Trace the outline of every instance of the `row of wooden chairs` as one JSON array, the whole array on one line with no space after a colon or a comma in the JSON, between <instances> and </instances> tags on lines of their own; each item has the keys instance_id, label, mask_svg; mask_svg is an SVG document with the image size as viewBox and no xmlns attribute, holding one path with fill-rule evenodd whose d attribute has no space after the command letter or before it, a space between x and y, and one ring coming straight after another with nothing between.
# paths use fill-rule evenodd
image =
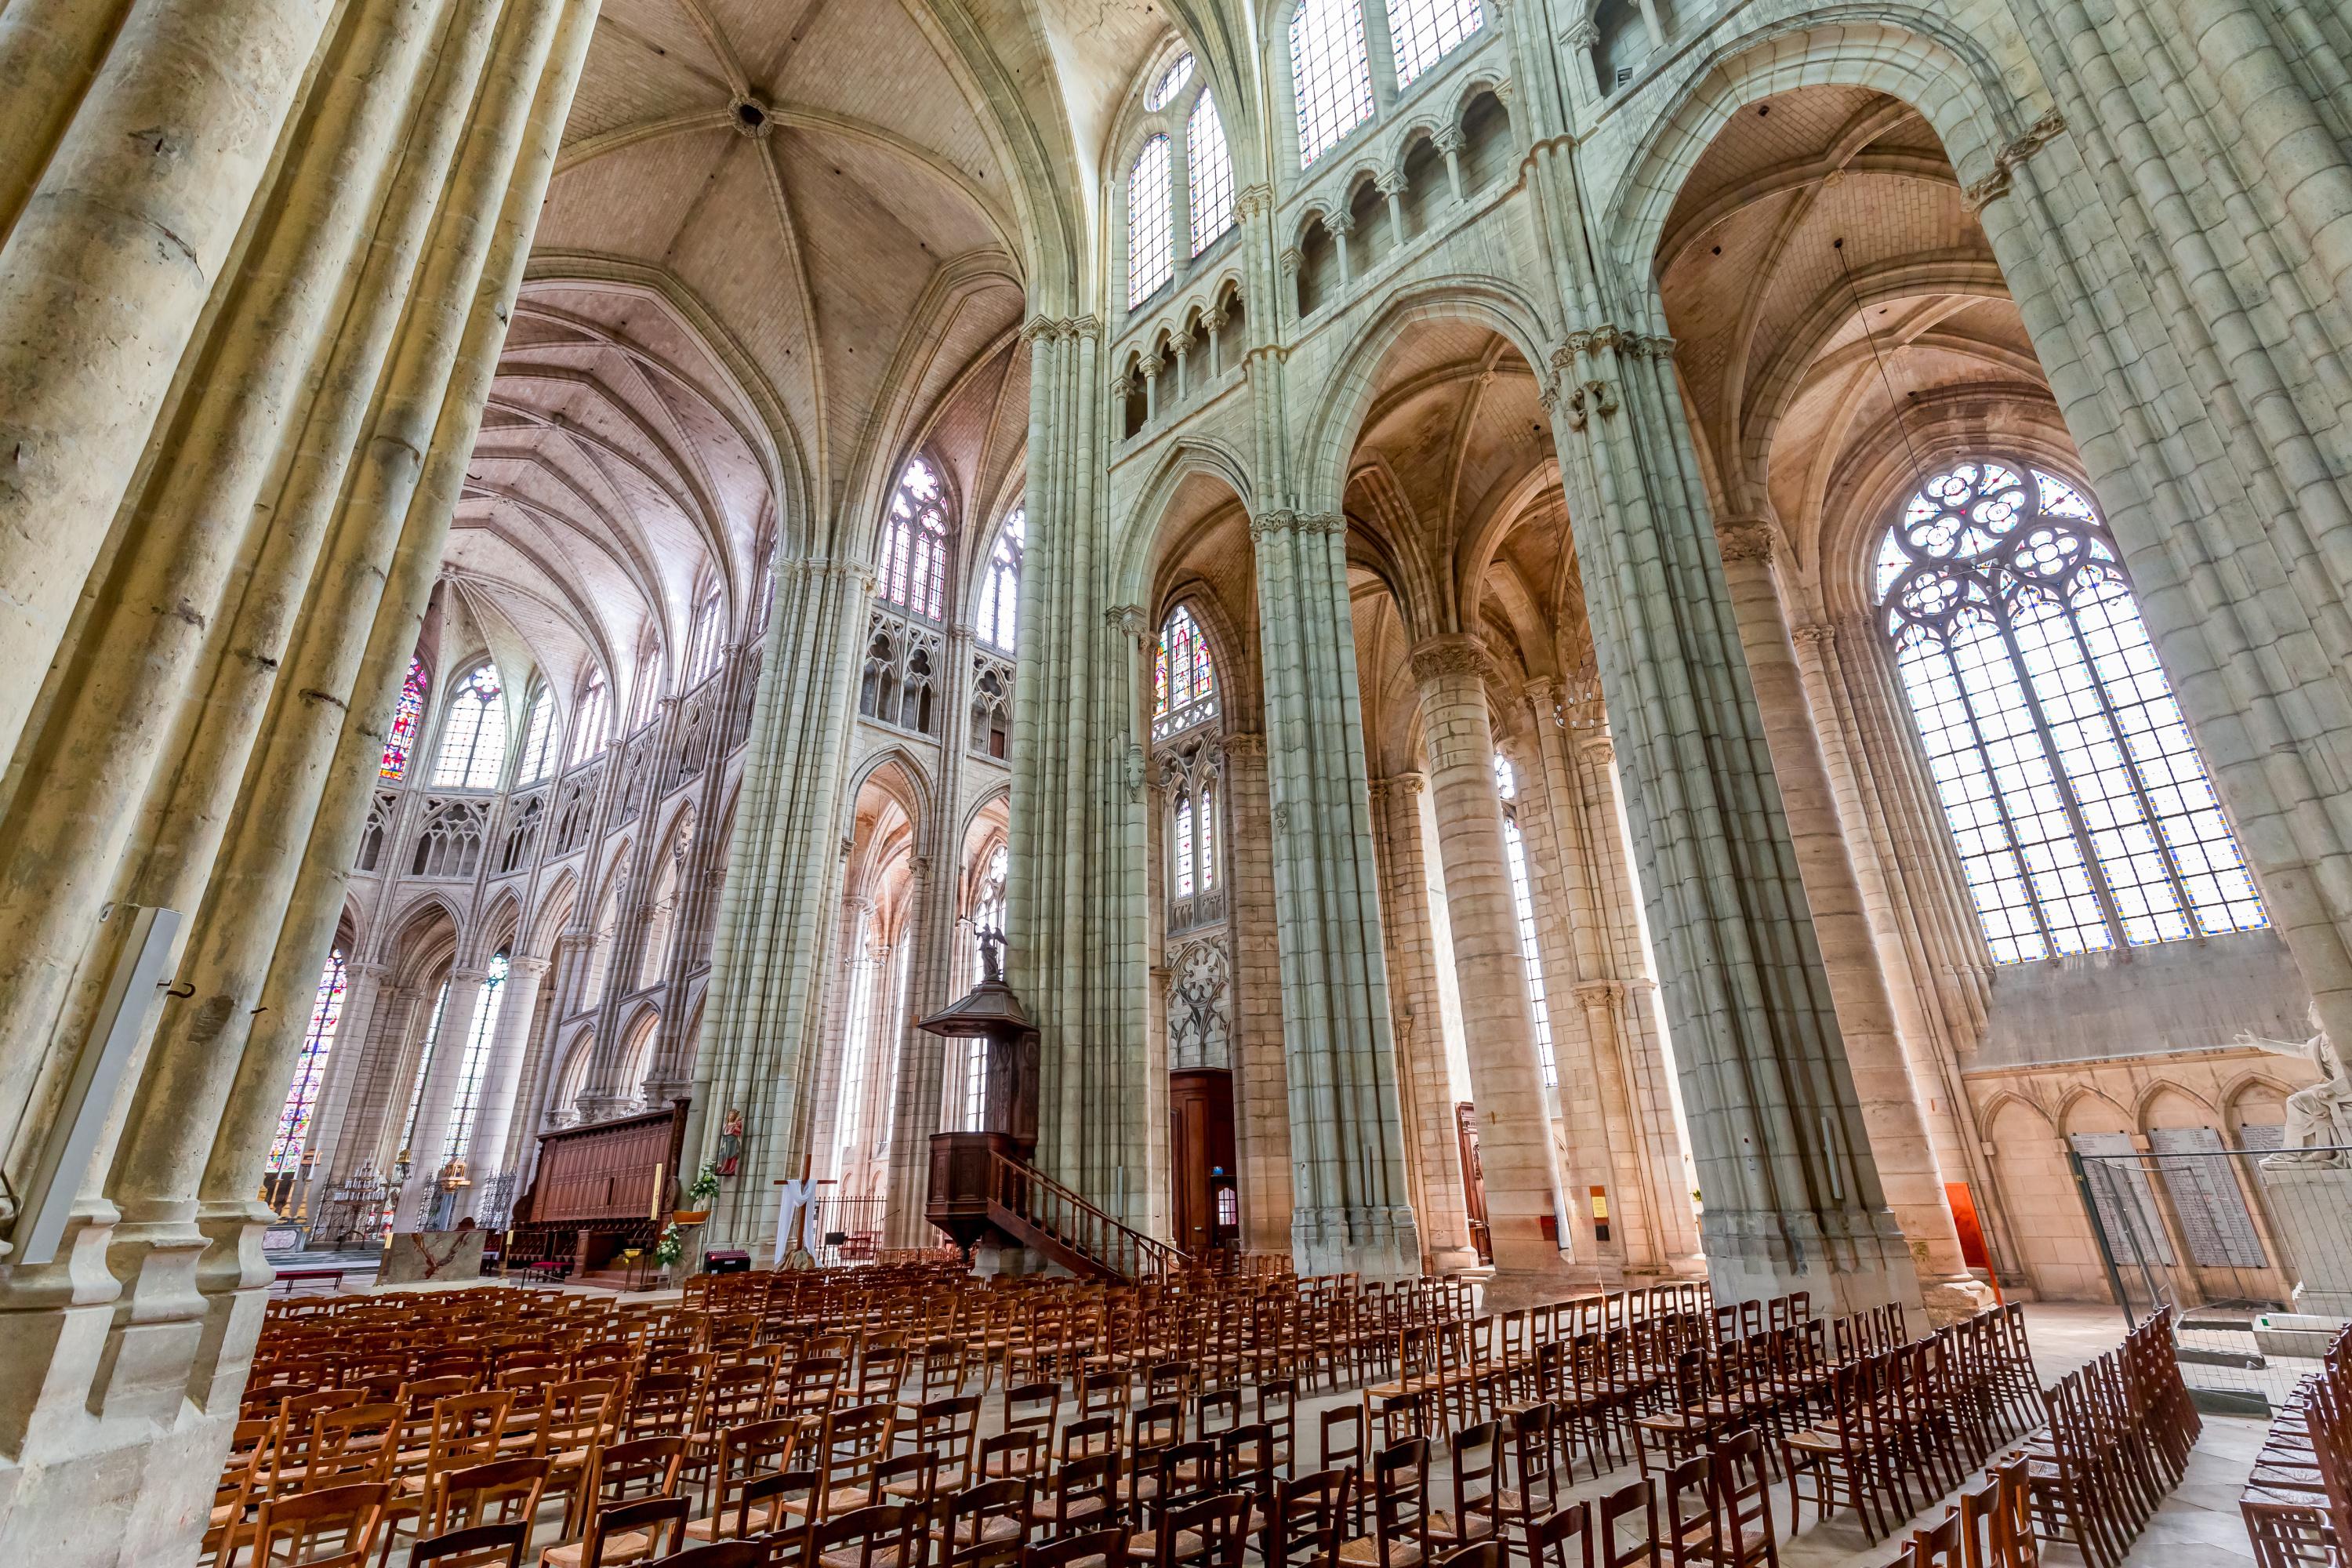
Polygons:
<instances>
[{"instance_id":1,"label":"row of wooden chairs","mask_svg":"<svg viewBox=\"0 0 2352 1568\"><path fill-rule=\"evenodd\" d=\"M2047 1423L2022 1451L2036 1531L2044 1539L2074 1542L2092 1568L2115 1568L2165 1497L2180 1481L2202 1424L2179 1370L2170 1315L2160 1310L2132 1328L2120 1346L2042 1391Z\"/></svg>"},{"instance_id":2,"label":"row of wooden chairs","mask_svg":"<svg viewBox=\"0 0 2352 1568\"><path fill-rule=\"evenodd\" d=\"M2320 1371L2301 1380L2273 1418L2239 1502L2258 1568L2340 1568L2352 1560L2352 1325L2336 1332L2324 1356Z\"/></svg>"}]
</instances>

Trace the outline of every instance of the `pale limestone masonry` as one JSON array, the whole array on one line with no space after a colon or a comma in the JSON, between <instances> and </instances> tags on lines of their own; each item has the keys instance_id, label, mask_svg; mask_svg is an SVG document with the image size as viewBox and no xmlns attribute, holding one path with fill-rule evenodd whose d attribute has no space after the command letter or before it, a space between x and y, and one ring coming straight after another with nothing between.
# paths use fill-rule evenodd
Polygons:
<instances>
[{"instance_id":1,"label":"pale limestone masonry","mask_svg":"<svg viewBox=\"0 0 2352 1568\"><path fill-rule=\"evenodd\" d=\"M311 1104L306 1194L447 1140L462 1116L475 1178L521 1169L551 1121L687 1096L693 1165L743 1128L706 1240L765 1250L780 1180L835 1163L877 1200L886 1242L918 1244L925 1138L962 1115L962 1060L911 1024L961 991L1000 844L1011 980L1043 1027L1040 1163L1134 1226L1170 1228L1171 795L1152 784L1155 638L1179 605L1208 629L1221 680L1219 841L1242 1248L1383 1279L1472 1265L1459 1101L1475 1110L1503 1300L1705 1269L1724 1299L1806 1289L1820 1310L1894 1299L1961 1310L1990 1271L2009 1291L2101 1299L2064 1140L2206 1129L2251 1148L2307 1073L2234 1041L2352 1019L2352 18L2311 0L1979 0L1833 8L1791 0L1488 0L1449 53L1401 71L1386 3L1365 5L1369 116L1304 159L1284 3L717 5L617 0L4 0L0 59L0 1562L191 1563L268 1281L257 1192L331 947L347 959L342 1019ZM1978 459L2032 467L2081 491L2106 527L2260 893L2269 927L2003 965L1985 939L1875 595L1879 542L1928 473ZM430 767L451 686L487 660L508 687L509 749L492 787L377 772L410 658L435 681L412 767ZM913 458L937 474L948 520L937 603L909 604L880 520ZM1168 280L1129 292L1131 171L1151 135L1171 136ZM107 993L148 906L183 917L154 996L133 996L109 1057ZM1013 649L979 646L992 550L1015 505L1027 519ZM473 1070L429 1037L505 952L505 1010ZM553 693L562 755L532 782L511 753L536 689ZM1213 97L1232 167L1196 184L1187 143L1198 93ZM2284 1289L2275 1268L2179 1269L2182 1293ZM1511 763L1528 903L1512 889L1494 756ZM929 718L868 700L878 666L929 682ZM476 824L477 860L415 859ZM1187 52L1187 86L1157 110L1145 94ZM1013 679L1003 752L987 680Z\"/></svg>"}]
</instances>

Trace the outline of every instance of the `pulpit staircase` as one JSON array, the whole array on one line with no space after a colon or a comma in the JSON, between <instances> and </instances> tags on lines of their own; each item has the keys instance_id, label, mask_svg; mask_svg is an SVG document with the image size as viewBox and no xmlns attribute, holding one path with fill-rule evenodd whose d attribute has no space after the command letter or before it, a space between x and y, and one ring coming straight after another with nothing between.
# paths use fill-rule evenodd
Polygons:
<instances>
[{"instance_id":1,"label":"pulpit staircase","mask_svg":"<svg viewBox=\"0 0 2352 1568\"><path fill-rule=\"evenodd\" d=\"M1131 1284L1162 1280L1184 1268L1185 1254L1125 1225L1066 1185L1023 1162L992 1151L987 1214L993 1226L1081 1278Z\"/></svg>"}]
</instances>

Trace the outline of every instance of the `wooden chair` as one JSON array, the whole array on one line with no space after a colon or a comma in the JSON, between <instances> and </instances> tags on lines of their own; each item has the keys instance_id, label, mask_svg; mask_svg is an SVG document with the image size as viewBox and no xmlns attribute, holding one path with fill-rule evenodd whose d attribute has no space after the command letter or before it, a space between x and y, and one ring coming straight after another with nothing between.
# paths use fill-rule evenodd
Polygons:
<instances>
[{"instance_id":1,"label":"wooden chair","mask_svg":"<svg viewBox=\"0 0 2352 1568\"><path fill-rule=\"evenodd\" d=\"M661 1558L648 1568L766 1568L772 1558L767 1543L747 1541L727 1541L689 1546L674 1554Z\"/></svg>"},{"instance_id":2,"label":"wooden chair","mask_svg":"<svg viewBox=\"0 0 2352 1568\"><path fill-rule=\"evenodd\" d=\"M429 1535L416 1542L408 1559L409 1568L524 1568L530 1528L527 1521L477 1525Z\"/></svg>"},{"instance_id":3,"label":"wooden chair","mask_svg":"<svg viewBox=\"0 0 2352 1568\"><path fill-rule=\"evenodd\" d=\"M1486 1541L1458 1547L1435 1558L1434 1568L1502 1568L1508 1557L1498 1542Z\"/></svg>"},{"instance_id":4,"label":"wooden chair","mask_svg":"<svg viewBox=\"0 0 2352 1568\"><path fill-rule=\"evenodd\" d=\"M1213 1495L1183 1506L1171 1507L1160 1516L1154 1538L1155 1552L1148 1558L1139 1556L1134 1538L1130 1537L1127 1560L1130 1563L1147 1562L1154 1568L1241 1568L1247 1542L1251 1502L1245 1495Z\"/></svg>"},{"instance_id":5,"label":"wooden chair","mask_svg":"<svg viewBox=\"0 0 2352 1568\"><path fill-rule=\"evenodd\" d=\"M1329 1468L1287 1481L1276 1480L1258 1550L1265 1568L1324 1568L1337 1558L1350 1522L1349 1493L1355 1474L1344 1468Z\"/></svg>"},{"instance_id":6,"label":"wooden chair","mask_svg":"<svg viewBox=\"0 0 2352 1568\"><path fill-rule=\"evenodd\" d=\"M721 1529L728 1509L738 1504L744 1489L761 1477L782 1474L790 1468L803 1425L795 1418L778 1418L750 1423L722 1431L710 1473L708 1502L711 1511L708 1516L690 1520L685 1532L690 1542L724 1539Z\"/></svg>"},{"instance_id":7,"label":"wooden chair","mask_svg":"<svg viewBox=\"0 0 2352 1568\"><path fill-rule=\"evenodd\" d=\"M1024 1476L978 1483L943 1500L937 1510L934 1535L940 1568L1008 1568L1018 1563L1029 1545L1034 1488L1032 1479Z\"/></svg>"},{"instance_id":8,"label":"wooden chair","mask_svg":"<svg viewBox=\"0 0 2352 1568\"><path fill-rule=\"evenodd\" d=\"M1757 1563L1778 1568L1777 1548L1771 1511L1770 1479L1765 1468L1762 1435L1751 1426L1719 1443L1708 1458L1709 1473L1719 1525L1711 1560L1726 1568L1747 1568Z\"/></svg>"},{"instance_id":9,"label":"wooden chair","mask_svg":"<svg viewBox=\"0 0 2352 1568\"><path fill-rule=\"evenodd\" d=\"M663 1496L640 1499L598 1510L589 1518L587 1532L580 1542L561 1543L545 1548L541 1556L541 1568L614 1568L617 1565L643 1563L679 1548L689 1510L686 1498Z\"/></svg>"},{"instance_id":10,"label":"wooden chair","mask_svg":"<svg viewBox=\"0 0 2352 1568\"><path fill-rule=\"evenodd\" d=\"M1594 1533L1598 1539L1599 1568L1654 1568L1659 1555L1658 1520L1655 1493L1650 1480L1643 1479L1602 1496L1599 1500ZM1626 1544L1622 1524L1638 1517L1641 1524L1637 1539Z\"/></svg>"},{"instance_id":11,"label":"wooden chair","mask_svg":"<svg viewBox=\"0 0 2352 1568\"><path fill-rule=\"evenodd\" d=\"M887 1503L860 1508L812 1525L805 1554L817 1568L921 1568L926 1542L922 1526L925 1510L914 1505Z\"/></svg>"},{"instance_id":12,"label":"wooden chair","mask_svg":"<svg viewBox=\"0 0 2352 1568\"><path fill-rule=\"evenodd\" d=\"M1381 1450L1371 1461L1370 1504L1374 1533L1345 1542L1339 1556L1342 1563L1377 1564L1377 1568L1416 1568L1432 1556L1428 1498L1428 1439L1414 1436Z\"/></svg>"},{"instance_id":13,"label":"wooden chair","mask_svg":"<svg viewBox=\"0 0 2352 1568\"><path fill-rule=\"evenodd\" d=\"M1852 1506L1859 1517L1867 1541L1874 1542L1885 1533L1879 1511L1893 1501L1882 1495L1871 1380L1872 1362L1862 1361L1837 1366L1829 1374L1829 1422L1782 1436L1780 1442L1782 1472L1790 1483L1792 1531L1801 1523L1802 1504L1812 1501L1818 1521L1825 1521L1843 1506Z\"/></svg>"},{"instance_id":14,"label":"wooden chair","mask_svg":"<svg viewBox=\"0 0 2352 1568\"><path fill-rule=\"evenodd\" d=\"M579 1489L568 1503L561 1532L568 1538L601 1510L622 1503L676 1495L685 1451L685 1438L669 1436L615 1443L598 1449L590 1464L583 1470Z\"/></svg>"},{"instance_id":15,"label":"wooden chair","mask_svg":"<svg viewBox=\"0 0 2352 1568\"><path fill-rule=\"evenodd\" d=\"M1581 1501L1557 1510L1535 1521L1528 1539L1528 1568L1595 1568L1592 1504Z\"/></svg>"},{"instance_id":16,"label":"wooden chair","mask_svg":"<svg viewBox=\"0 0 2352 1568\"><path fill-rule=\"evenodd\" d=\"M390 1489L387 1482L371 1481L330 1486L265 1499L259 1506L252 1533L254 1568L363 1568Z\"/></svg>"},{"instance_id":17,"label":"wooden chair","mask_svg":"<svg viewBox=\"0 0 2352 1568\"><path fill-rule=\"evenodd\" d=\"M1097 1531L1116 1521L1123 1543L1129 1530L1118 1501L1122 1457L1114 1450L1064 1461L1055 1478L1052 1492L1037 1496L1033 1504L1033 1521L1048 1540L1056 1540L1078 1531Z\"/></svg>"},{"instance_id":18,"label":"wooden chair","mask_svg":"<svg viewBox=\"0 0 2352 1568\"><path fill-rule=\"evenodd\" d=\"M1022 1568L1118 1568L1126 1562L1128 1530L1121 1524L1088 1531L1074 1532L1050 1542L1030 1545L1024 1552Z\"/></svg>"},{"instance_id":19,"label":"wooden chair","mask_svg":"<svg viewBox=\"0 0 2352 1568\"><path fill-rule=\"evenodd\" d=\"M1720 1522L1715 1503L1709 1457L1702 1454L1685 1459L1667 1471L1659 1484L1664 1497L1664 1533L1663 1543L1672 1568L1687 1568L1694 1563L1711 1563L1717 1559Z\"/></svg>"},{"instance_id":20,"label":"wooden chair","mask_svg":"<svg viewBox=\"0 0 2352 1568\"><path fill-rule=\"evenodd\" d=\"M1500 1422L1483 1421L1454 1434L1449 1442L1451 1509L1432 1513L1429 1520L1429 1536L1435 1546L1446 1552L1483 1541L1500 1541L1504 1442Z\"/></svg>"}]
</instances>

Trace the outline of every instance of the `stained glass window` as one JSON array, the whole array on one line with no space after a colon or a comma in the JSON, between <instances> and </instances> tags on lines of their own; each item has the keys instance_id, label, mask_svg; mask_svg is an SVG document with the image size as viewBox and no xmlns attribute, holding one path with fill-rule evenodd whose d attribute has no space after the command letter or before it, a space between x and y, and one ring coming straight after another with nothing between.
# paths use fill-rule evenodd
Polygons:
<instances>
[{"instance_id":1,"label":"stained glass window","mask_svg":"<svg viewBox=\"0 0 2352 1568\"><path fill-rule=\"evenodd\" d=\"M394 782L404 778L422 718L429 680L421 661L412 657L380 763L380 776Z\"/></svg>"},{"instance_id":2,"label":"stained glass window","mask_svg":"<svg viewBox=\"0 0 2352 1568\"><path fill-rule=\"evenodd\" d=\"M1194 67L1194 58L1189 51L1181 54L1164 69L1147 92L1144 102L1145 110L1155 112L1167 105L1191 79Z\"/></svg>"},{"instance_id":3,"label":"stained glass window","mask_svg":"<svg viewBox=\"0 0 2352 1568\"><path fill-rule=\"evenodd\" d=\"M1302 0L1289 25L1288 38L1302 166L1308 165L1373 113L1373 100L1360 0Z\"/></svg>"},{"instance_id":4,"label":"stained glass window","mask_svg":"<svg viewBox=\"0 0 2352 1568\"><path fill-rule=\"evenodd\" d=\"M1189 203L1192 254L1198 256L1234 225L1234 174L1229 146L1212 94L1202 92L1187 121L1186 136Z\"/></svg>"},{"instance_id":5,"label":"stained glass window","mask_svg":"<svg viewBox=\"0 0 2352 1568\"><path fill-rule=\"evenodd\" d=\"M1386 0L1399 88L1407 87L1481 27L1483 19L1479 0Z\"/></svg>"},{"instance_id":6,"label":"stained glass window","mask_svg":"<svg viewBox=\"0 0 2352 1568\"><path fill-rule=\"evenodd\" d=\"M553 759L554 710L551 691L543 681L534 689L526 720L524 743L517 776L518 786L532 784L546 777Z\"/></svg>"},{"instance_id":7,"label":"stained glass window","mask_svg":"<svg viewBox=\"0 0 2352 1568\"><path fill-rule=\"evenodd\" d=\"M1195 891L1196 873L1195 865L1194 816L1192 798L1189 794L1181 794L1175 798L1173 813L1174 898L1190 898Z\"/></svg>"},{"instance_id":8,"label":"stained glass window","mask_svg":"<svg viewBox=\"0 0 2352 1568\"><path fill-rule=\"evenodd\" d=\"M494 955L488 967L463 1056L442 1157L443 1163L466 1156L479 1104L482 1081L501 1009L509 967L509 953L503 949Z\"/></svg>"},{"instance_id":9,"label":"stained glass window","mask_svg":"<svg viewBox=\"0 0 2352 1568\"><path fill-rule=\"evenodd\" d=\"M1210 651L1197 624L1186 607L1180 605L1167 617L1159 644L1154 670L1155 704L1153 731L1157 740L1213 718L1217 711L1214 675Z\"/></svg>"},{"instance_id":10,"label":"stained glass window","mask_svg":"<svg viewBox=\"0 0 2352 1568\"><path fill-rule=\"evenodd\" d=\"M1558 1079L1554 1046L1538 938L1524 839L1516 818L1516 772L1504 755L1497 752L1494 761L1496 787L1504 806L1503 820L1507 864L1511 886L1517 931L1544 1083L1556 1087Z\"/></svg>"},{"instance_id":11,"label":"stained glass window","mask_svg":"<svg viewBox=\"0 0 2352 1568\"><path fill-rule=\"evenodd\" d=\"M1015 647L1018 587L1025 550L1025 509L1017 506L1003 519L980 592L977 634L981 642L1010 653Z\"/></svg>"},{"instance_id":12,"label":"stained glass window","mask_svg":"<svg viewBox=\"0 0 2352 1568\"><path fill-rule=\"evenodd\" d=\"M453 691L445 721L432 783L437 787L495 788L498 783L507 739L507 726L500 686L493 665L479 666Z\"/></svg>"},{"instance_id":13,"label":"stained glass window","mask_svg":"<svg viewBox=\"0 0 2352 1568\"><path fill-rule=\"evenodd\" d=\"M569 763L575 765L600 752L604 746L608 695L605 679L601 670L592 671L573 721Z\"/></svg>"},{"instance_id":14,"label":"stained glass window","mask_svg":"<svg viewBox=\"0 0 2352 1568\"><path fill-rule=\"evenodd\" d=\"M1145 142L1129 173L1128 248L1129 280L1127 302L1132 309L1171 280L1173 269L1171 166L1169 137L1156 133Z\"/></svg>"},{"instance_id":15,"label":"stained glass window","mask_svg":"<svg viewBox=\"0 0 2352 1568\"><path fill-rule=\"evenodd\" d=\"M313 1009L265 1168L272 1175L298 1169L307 1141L320 1082L340 1019L346 986L345 957L341 949L331 951L315 995Z\"/></svg>"},{"instance_id":16,"label":"stained glass window","mask_svg":"<svg viewBox=\"0 0 2352 1568\"><path fill-rule=\"evenodd\" d=\"M946 540L948 530L943 486L935 471L921 457L910 458L887 505L882 542L881 576L883 599L914 615L937 622L940 618L946 571Z\"/></svg>"},{"instance_id":17,"label":"stained glass window","mask_svg":"<svg viewBox=\"0 0 2352 1568\"><path fill-rule=\"evenodd\" d=\"M2086 497L2062 479L2025 466L1982 458L1931 477L1881 542L1874 584L1902 681L1986 940L1997 963L2011 963L2264 927L2268 918L2144 626L2112 539Z\"/></svg>"}]
</instances>

